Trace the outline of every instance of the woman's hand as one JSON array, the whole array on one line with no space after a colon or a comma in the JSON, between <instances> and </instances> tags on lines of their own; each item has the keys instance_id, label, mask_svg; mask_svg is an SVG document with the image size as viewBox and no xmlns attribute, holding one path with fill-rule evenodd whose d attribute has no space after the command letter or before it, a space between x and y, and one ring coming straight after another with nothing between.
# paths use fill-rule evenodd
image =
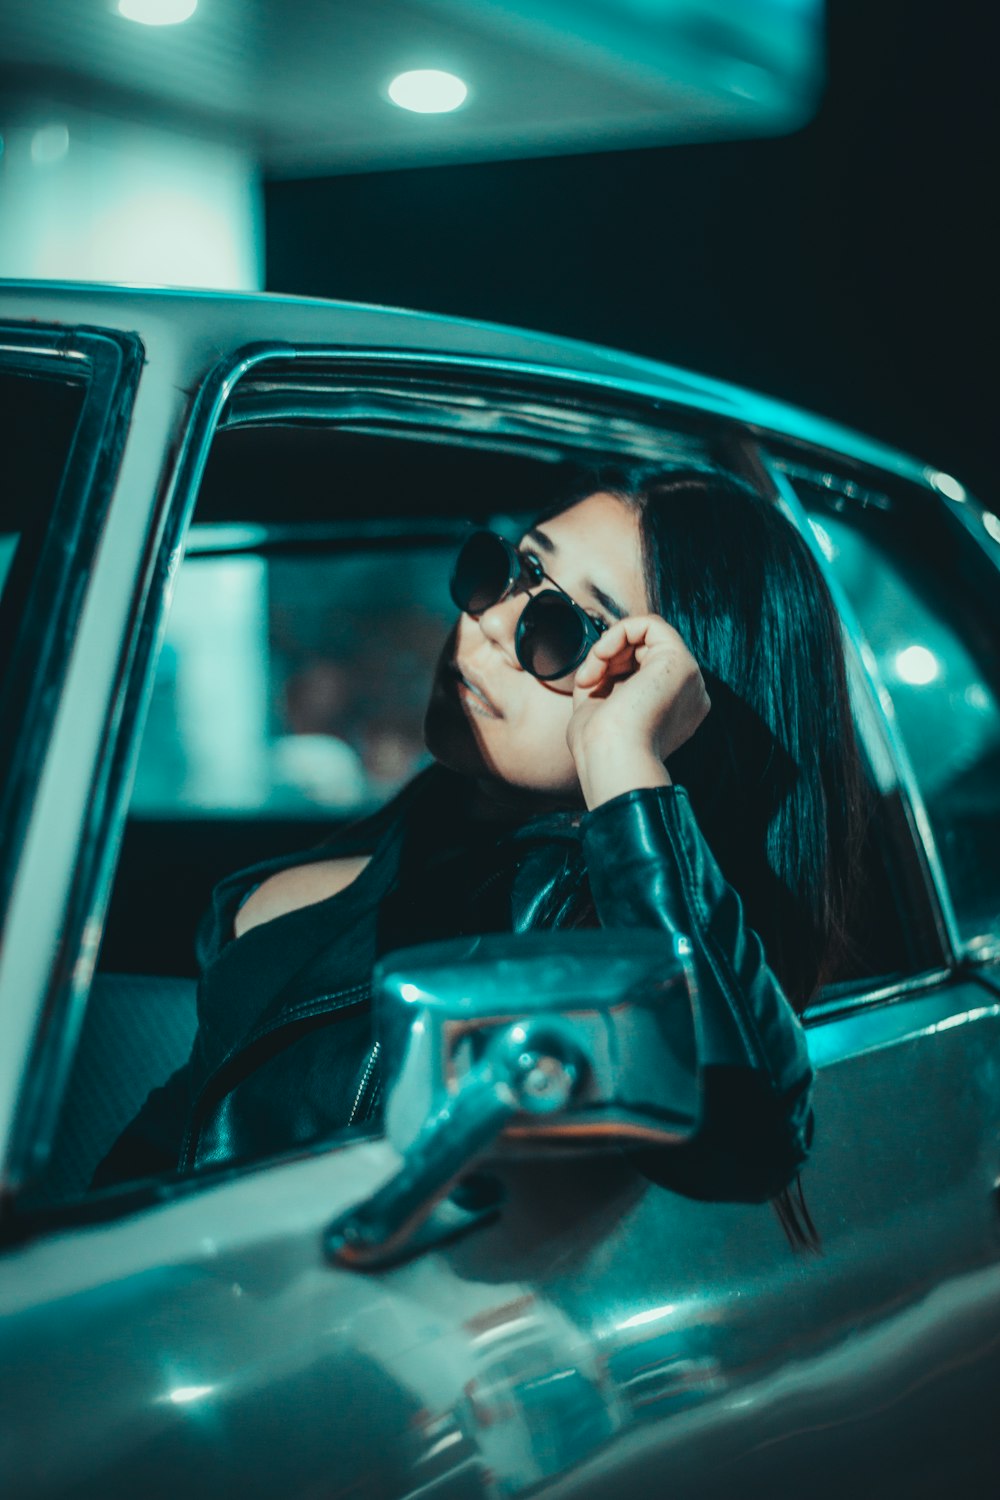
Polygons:
<instances>
[{"instance_id":1,"label":"woman's hand","mask_svg":"<svg viewBox=\"0 0 1000 1500\"><path fill-rule=\"evenodd\" d=\"M633 788L671 784L663 761L691 737L707 715L711 705L698 665L678 632L658 615L631 616L609 627L591 649L574 678L573 713L566 735L589 809Z\"/></svg>"}]
</instances>

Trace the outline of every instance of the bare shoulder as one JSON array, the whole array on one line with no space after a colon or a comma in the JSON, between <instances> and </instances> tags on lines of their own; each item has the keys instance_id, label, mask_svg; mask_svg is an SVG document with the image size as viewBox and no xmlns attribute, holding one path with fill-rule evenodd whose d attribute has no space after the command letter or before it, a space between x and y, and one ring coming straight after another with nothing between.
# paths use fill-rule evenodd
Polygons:
<instances>
[{"instance_id":1,"label":"bare shoulder","mask_svg":"<svg viewBox=\"0 0 1000 1500\"><path fill-rule=\"evenodd\" d=\"M326 900L353 883L370 861L371 855L366 854L319 861L283 870L263 882L238 911L234 923L234 931L237 938L252 928L272 920L290 911Z\"/></svg>"}]
</instances>

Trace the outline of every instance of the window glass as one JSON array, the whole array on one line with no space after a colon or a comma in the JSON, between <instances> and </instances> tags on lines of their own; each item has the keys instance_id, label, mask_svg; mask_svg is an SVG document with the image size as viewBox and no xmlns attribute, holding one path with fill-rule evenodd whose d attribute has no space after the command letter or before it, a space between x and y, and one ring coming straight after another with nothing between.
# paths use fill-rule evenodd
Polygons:
<instances>
[{"instance_id":1,"label":"window glass","mask_svg":"<svg viewBox=\"0 0 1000 1500\"><path fill-rule=\"evenodd\" d=\"M218 554L212 546L222 527L195 527L180 575L157 671L133 798L132 812L154 817L247 815L287 817L360 814L393 794L424 762L422 722L431 673L455 612L446 587L455 544L449 538L403 536L387 521L379 534L342 539L325 549L303 532L297 549L286 534L279 556L264 550Z\"/></svg>"},{"instance_id":2,"label":"window glass","mask_svg":"<svg viewBox=\"0 0 1000 1500\"><path fill-rule=\"evenodd\" d=\"M81 409L85 387L10 369L0 369L0 612L0 681L5 677L19 629Z\"/></svg>"},{"instance_id":3,"label":"window glass","mask_svg":"<svg viewBox=\"0 0 1000 1500\"><path fill-rule=\"evenodd\" d=\"M924 800L964 941L973 946L993 942L1000 929L1000 735L1000 674L997 600L1000 590L995 567L938 499L915 489L874 490L834 475L814 473L788 465L786 470L810 515L819 542L858 617L874 656Z\"/></svg>"}]
</instances>

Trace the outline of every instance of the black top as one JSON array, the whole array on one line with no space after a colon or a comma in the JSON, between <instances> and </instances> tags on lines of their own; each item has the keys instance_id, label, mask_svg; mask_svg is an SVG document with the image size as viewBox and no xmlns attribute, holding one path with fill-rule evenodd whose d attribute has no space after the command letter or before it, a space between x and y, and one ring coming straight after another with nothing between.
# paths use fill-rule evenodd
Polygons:
<instances>
[{"instance_id":1,"label":"black top","mask_svg":"<svg viewBox=\"0 0 1000 1500\"><path fill-rule=\"evenodd\" d=\"M365 1122L357 1117L357 1071L374 1042L370 1000L371 971L377 958L393 950L448 937L511 930L511 889L533 846L556 837L578 843L578 816L553 813L529 822L476 820L470 816L471 784L438 766L415 779L381 812L315 848L263 862L225 878L216 888L198 933L198 1031L190 1061L152 1095L96 1172L93 1186L196 1164L184 1158L199 1095L212 1080L240 1083L240 1157L269 1154L279 1142L305 1142L327 1136L339 1126ZM361 853L373 856L353 882L329 898L286 912L235 937L235 915L254 889L280 870ZM231 1123L224 1097L211 1122L199 1133L197 1166L232 1158ZM309 997L289 1014L289 995Z\"/></svg>"},{"instance_id":2,"label":"black top","mask_svg":"<svg viewBox=\"0 0 1000 1500\"><path fill-rule=\"evenodd\" d=\"M809 1058L804 1035L734 891L703 838L683 787L636 788L588 812L551 814L523 824L494 825L473 818L469 783L436 766L418 778L382 813L315 850L257 866L220 883L202 928L198 1031L190 1060L146 1105L98 1170L96 1184L180 1168L185 1171L259 1158L330 1138L339 1128L373 1117L370 979L374 960L388 950L463 934L560 928L585 923L616 929L652 928L687 937L703 1108L698 1131L688 1144L656 1153L642 1166L649 1176L695 1196L759 1200L783 1188L805 1158L811 1131ZM355 882L337 895L232 937L234 912L253 886L283 867L369 851L373 859Z\"/></svg>"}]
</instances>

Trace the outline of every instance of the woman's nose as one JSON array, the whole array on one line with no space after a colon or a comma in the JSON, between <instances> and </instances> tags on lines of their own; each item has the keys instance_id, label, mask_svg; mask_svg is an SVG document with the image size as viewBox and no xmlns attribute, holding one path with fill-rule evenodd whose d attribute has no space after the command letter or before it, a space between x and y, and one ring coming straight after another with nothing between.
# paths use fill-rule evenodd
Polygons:
<instances>
[{"instance_id":1,"label":"woman's nose","mask_svg":"<svg viewBox=\"0 0 1000 1500\"><path fill-rule=\"evenodd\" d=\"M520 669L515 647L515 634L518 621L527 601L525 593L519 590L475 616L483 633L504 655L513 667Z\"/></svg>"}]
</instances>

